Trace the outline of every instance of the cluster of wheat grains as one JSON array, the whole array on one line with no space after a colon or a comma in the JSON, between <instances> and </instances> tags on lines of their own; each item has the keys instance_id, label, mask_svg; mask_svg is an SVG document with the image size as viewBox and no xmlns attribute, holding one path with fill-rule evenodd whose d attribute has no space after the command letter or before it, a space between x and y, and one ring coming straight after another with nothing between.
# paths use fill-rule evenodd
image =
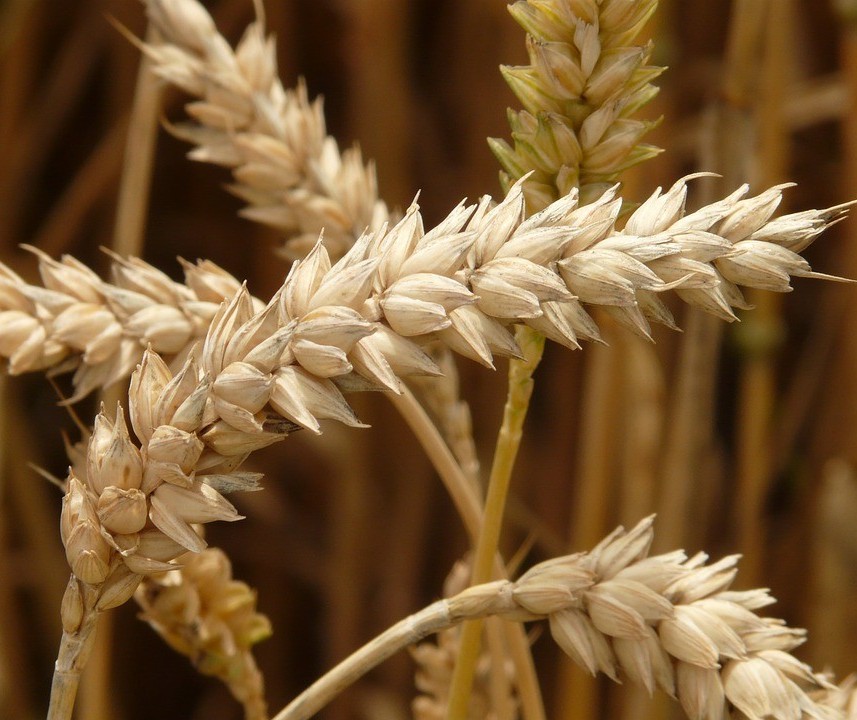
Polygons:
<instances>
[{"instance_id":1,"label":"cluster of wheat grains","mask_svg":"<svg viewBox=\"0 0 857 720\"><path fill-rule=\"evenodd\" d=\"M362 426L350 404L357 390L380 390L391 397L424 442L477 549L472 587L395 625L316 684L276 717L306 717L382 659L433 632L451 633L442 647L417 650L433 697L416 708L427 716L467 714L467 659L480 651L478 625L454 634L453 625L485 617L507 618L512 632L488 628L481 698L470 713L538 717L540 701L522 667L520 621L547 620L557 645L582 669L674 694L690 717L833 717L849 712L850 686L838 687L789 655L803 635L754 612L771 601L764 591L731 591L735 557L707 566L704 557L673 552L649 557L651 520L611 534L590 552L537 565L514 581L492 579L505 496L495 479L510 473L543 336L569 348L621 329L649 339L653 322L676 327L666 293L730 321L747 304L740 287L787 292L793 276L818 277L800 255L819 233L842 216L844 206L775 216L784 185L750 197L746 186L688 213L684 180L624 212L617 174L656 152L638 141L650 125L629 116L654 94L648 47L634 43L655 2L532 2L513 5L513 14L529 33L530 64L504 72L526 110L512 114L513 144L493 143L504 168L505 197L460 204L438 222L425 222L417 205L393 214L377 197L374 173L355 150L341 154L305 90L284 91L262 20L250 25L234 52L196 1L146 3L153 26L144 49L157 76L200 98L186 107L193 121L170 125L175 134L197 145L192 157L232 167L236 193L250 206L243 214L286 232L289 252L300 257L269 302L253 298L239 280L208 260L185 264L185 284L140 259L115 257L110 283L70 256L57 260L37 250L41 283L30 282L4 264L0 281L0 350L12 373L75 371L73 401L133 374L124 413L102 411L64 486L61 532L72 575L62 602L63 637L54 678L51 718L67 718L100 614L137 594L146 618L173 647L224 680L252 718L266 717L261 678L248 648L269 630L247 585L232 581L227 560L204 544L198 524L241 518L225 495L259 486L259 474L243 469L250 454L301 429L319 433L324 419ZM509 406L483 510L465 409L454 382L428 390L459 457L454 458L401 381L450 370L451 351L493 368L497 356L512 356ZM335 583L350 576L346 568L330 580L330 598L349 591ZM547 538L525 513L518 522Z\"/></svg>"}]
</instances>

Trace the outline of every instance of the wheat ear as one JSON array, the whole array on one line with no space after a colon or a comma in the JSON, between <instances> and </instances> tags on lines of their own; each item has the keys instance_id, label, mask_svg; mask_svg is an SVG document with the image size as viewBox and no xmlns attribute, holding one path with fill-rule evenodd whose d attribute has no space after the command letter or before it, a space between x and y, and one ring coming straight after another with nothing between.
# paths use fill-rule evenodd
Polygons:
<instances>
[{"instance_id":1,"label":"wheat ear","mask_svg":"<svg viewBox=\"0 0 857 720\"><path fill-rule=\"evenodd\" d=\"M286 254L295 260L308 254L323 228L329 256L339 258L367 228L377 229L392 216L379 196L374 164L363 162L357 147L340 154L335 138L327 135L321 100L309 101L304 83L285 91L278 76L273 39L266 38L263 20L250 24L234 51L219 33L207 11L195 0L165 3L159 0L145 0L149 16L163 36L158 43L140 44L159 77L200 99L186 106L191 121L169 126L174 133L197 146L189 157L231 168L235 181L231 189L249 204L243 216L274 227L286 236ZM472 478L479 470L470 429L470 409L458 396L457 370L445 347L433 350L445 372L442 377L422 381L415 387L437 418L457 458Z\"/></svg>"},{"instance_id":2,"label":"wheat ear","mask_svg":"<svg viewBox=\"0 0 857 720\"><path fill-rule=\"evenodd\" d=\"M141 45L158 76L198 99L185 106L191 121L169 126L173 134L197 146L190 153L190 158L231 168L235 182L230 189L249 204L241 215L278 229L287 236L286 251L292 258L304 257L312 248L323 228L332 257L340 257L366 228L375 230L390 218L390 212L378 196L374 165L364 163L357 147L341 153L335 140L327 134L320 100L310 102L303 82L295 90L285 90L278 76L274 40L266 36L262 19L250 24L234 51L217 30L208 12L195 0L144 0L149 19L162 35L162 40Z\"/></svg>"},{"instance_id":3,"label":"wheat ear","mask_svg":"<svg viewBox=\"0 0 857 720\"><path fill-rule=\"evenodd\" d=\"M267 720L267 708L264 696L264 679L255 662L252 652L252 646L270 636L271 628L268 618L256 611L256 592L245 583L234 579L230 560L222 550L208 547L199 553L185 553L177 557L171 570L144 576L132 595L142 611L140 616L172 649L188 658L200 673L216 677L223 682L244 708L246 720ZM72 445L67 443L66 450L75 477L87 477L87 447L92 437L91 430L83 440ZM261 488L251 482L245 489L256 490ZM137 578L131 577L128 584L133 584Z\"/></svg>"},{"instance_id":4,"label":"wheat ear","mask_svg":"<svg viewBox=\"0 0 857 720\"><path fill-rule=\"evenodd\" d=\"M502 580L476 586L434 604L398 623L337 666L276 715L274 720L303 720L315 714L337 693L386 658L423 638L471 619L498 615L514 621L547 620L553 638L572 660L592 674L602 672L618 683L623 676L652 694L657 687L677 698L690 720L723 720L736 716L793 720L803 717L841 718L842 699L832 682L789 654L804 641L804 631L787 627L781 620L757 616L756 611L775 602L766 590L733 591L729 589L737 572L737 556L730 556L707 566L704 553L688 558L681 550L649 557L653 534L651 517L627 532L619 527L590 552L553 559L533 567L515 582Z\"/></svg>"},{"instance_id":5,"label":"wheat ear","mask_svg":"<svg viewBox=\"0 0 857 720\"><path fill-rule=\"evenodd\" d=\"M73 380L75 391L69 402L75 402L92 392L128 378L147 347L151 347L178 367L192 347L202 341L219 306L225 297L230 297L242 286L235 278L211 262L184 263L186 283L178 283L156 268L136 258L123 259L115 255L111 269L112 282L105 282L86 266L68 255L57 261L35 248L29 248L37 255L42 285L29 284L4 264L0 265L0 356L7 358L9 372L14 375L35 371L45 371L52 374L74 371ZM262 300L252 299L254 307L263 308Z\"/></svg>"},{"instance_id":6,"label":"wheat ear","mask_svg":"<svg viewBox=\"0 0 857 720\"><path fill-rule=\"evenodd\" d=\"M499 139L488 140L503 169L501 181L505 189L532 171L525 185L528 202L537 210L578 187L584 202L593 201L609 188L626 169L658 154L659 148L639 142L654 123L630 117L657 94L658 88L651 83L664 69L648 64L653 45L635 45L636 38L657 6L657 0L630 2L623 0L521 0L508 6L512 16L527 32L528 66L502 67L504 76L525 109L508 113L513 145Z\"/></svg>"},{"instance_id":7,"label":"wheat ear","mask_svg":"<svg viewBox=\"0 0 857 720\"><path fill-rule=\"evenodd\" d=\"M272 635L269 619L256 611L256 594L247 584L233 579L231 565L225 553L215 548L207 548L199 554L189 553L177 558L178 568L162 575L146 577L135 593L135 598L143 611L141 616L173 649L189 658L200 673L216 677L225 683L235 697L244 707L246 720L268 720L267 708L264 698L264 681L251 652L252 646Z\"/></svg>"},{"instance_id":8,"label":"wheat ear","mask_svg":"<svg viewBox=\"0 0 857 720\"><path fill-rule=\"evenodd\" d=\"M439 369L419 346L435 338L458 353L491 367L494 353L516 355L515 343L505 328L514 323L525 324L568 347L578 348L578 339L600 339L599 330L584 308L584 303L615 310L630 328L649 337L649 319L673 326L672 317L656 295L672 288L686 301L731 321L734 308L746 307L738 285L782 292L791 290L790 276L820 277L798 253L845 213L848 205L772 217L783 191L780 185L748 199L746 185L724 199L685 215L686 182L678 181L666 194L657 191L629 217L622 231L615 229L621 201L612 191L593 204L578 207L575 192L526 220L520 183L496 207L487 196L473 206L458 205L439 225L426 233L416 204L397 225L367 234L334 266L323 244L293 268L279 298L289 322L313 313L290 345L297 363L318 377L341 377L354 371L380 386L396 389L393 373L438 375ZM204 337L222 299L233 295L240 283L210 261L185 265L187 285L177 283L139 259L115 260L111 285L68 255L60 263L39 253L43 287L27 283L7 267L0 265L0 355L9 359L9 372L76 369L76 397L127 376L139 359L140 349L148 345L180 363L191 347ZM328 345L309 338L333 321L331 311L350 321L342 337ZM245 294L242 312L260 309L264 303ZM389 354L392 365L377 364L377 352ZM277 312L275 303L268 308L269 324Z\"/></svg>"},{"instance_id":9,"label":"wheat ear","mask_svg":"<svg viewBox=\"0 0 857 720\"><path fill-rule=\"evenodd\" d=\"M513 343L501 320L534 323L541 302L577 311L581 308L562 281L577 277L549 268L557 248L548 253L531 239L544 235L555 242L559 229L574 240L593 229L593 223L557 225L553 232L539 232L560 210L567 221L580 214L562 200L522 224L520 192L492 210L458 208L444 224L424 236L417 229L418 214L413 210L391 231L367 236L332 267L322 246L295 266L280 291L266 307L255 314L252 299L242 287L217 313L202 350L201 368L191 356L175 377L155 352L147 353L131 384L130 415L141 449L131 441L120 412L112 421L100 414L88 450L86 478L70 477L63 517L64 541L72 568L83 581L96 586L108 580L115 550L133 572L146 568L146 553L139 551L136 535L150 519L179 545L198 552L205 545L187 523L239 517L216 490L246 488L252 480L232 473L249 452L281 439L291 427L320 431L318 418L332 418L350 425L360 425L332 379L349 388L377 387L398 393L398 375L435 371L429 359L411 338L432 335L491 364L491 351L514 353ZM755 231L786 245L810 241L831 214L822 212L770 222ZM606 233L603 222L597 229L608 243L654 246L661 259L669 252L669 234L656 239ZM813 275L800 257L775 243L749 240L745 243L770 246L773 259L798 258L787 270ZM760 274L789 286L784 267L775 265ZM543 260L541 265L512 253L513 249ZM672 224L685 227L698 212ZM582 208L588 221L592 206ZM772 226L786 229L773 236Z\"/></svg>"}]
</instances>

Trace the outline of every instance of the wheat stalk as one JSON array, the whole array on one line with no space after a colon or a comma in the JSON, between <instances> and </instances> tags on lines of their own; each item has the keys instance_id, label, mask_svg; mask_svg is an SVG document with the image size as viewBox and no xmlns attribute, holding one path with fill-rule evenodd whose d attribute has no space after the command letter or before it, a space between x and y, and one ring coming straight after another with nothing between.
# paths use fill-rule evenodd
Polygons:
<instances>
[{"instance_id":1,"label":"wheat stalk","mask_svg":"<svg viewBox=\"0 0 857 720\"><path fill-rule=\"evenodd\" d=\"M840 689L789 653L804 641L804 631L790 628L783 621L759 616L756 611L775 602L766 590L729 590L737 572L737 556L730 556L707 566L705 553L688 558L682 550L655 556L647 555L653 539L652 517L628 531L620 527L589 552L553 559L535 566L516 581L501 580L472 587L452 597L438 601L387 630L320 679L275 716L274 720L303 720L317 713L336 693L392 654L423 638L472 619L498 615L514 621L548 620L551 636L571 659L591 674L603 673L618 683L623 676L652 694L657 687L678 700L690 720L718 720L733 717L771 717L781 720L809 717L839 718L851 695L847 685Z\"/></svg>"}]
</instances>

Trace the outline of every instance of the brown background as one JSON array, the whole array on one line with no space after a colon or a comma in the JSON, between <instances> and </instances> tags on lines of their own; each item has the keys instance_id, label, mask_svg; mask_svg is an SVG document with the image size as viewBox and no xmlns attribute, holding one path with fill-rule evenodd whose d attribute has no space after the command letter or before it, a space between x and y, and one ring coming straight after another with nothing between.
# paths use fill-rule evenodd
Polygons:
<instances>
[{"instance_id":1,"label":"brown background","mask_svg":"<svg viewBox=\"0 0 857 720\"><path fill-rule=\"evenodd\" d=\"M768 585L781 601L772 612L812 631L803 658L845 674L857 666L847 610L855 598L857 492L849 465L857 461L855 288L801 280L782 303L757 298L763 310L728 328L676 310L684 335L658 330L653 348L607 326L611 349L588 347L578 354L551 347L541 367L503 544L509 555L532 533L536 543L527 561L590 545L613 527L660 509L660 548L747 553L739 586ZM210 530L210 540L229 550L238 576L259 589L260 608L272 618L276 634L258 649L274 711L328 666L396 620L438 597L445 572L467 548L460 524L417 445L380 397L353 400L370 431L329 428L319 440L298 434L253 461L267 474L265 493L236 500L248 521ZM653 189L697 169L718 170L725 182L699 181L693 203L731 189L743 178L761 186L795 179L785 203L792 210L832 205L857 196L857 135L850 92L857 88L857 28L816 0L675 0L665 3L649 30L656 41L655 62L667 65L660 97L642 115L665 118L650 138L668 151L626 177L626 198L641 200ZM286 85L304 75L312 95L324 94L329 127L344 147L359 139L366 156L377 161L382 194L390 204L407 205L417 190L428 222L439 219L462 197L497 192L497 168L484 137L506 135L505 107L515 103L497 71L498 63L524 63L523 35L499 0L269 0L266 5ZM109 13L139 36L146 32L141 7L130 0L4 0L0 10L0 259L28 278L35 279L35 262L18 244L32 243L55 255L70 253L103 271L107 263L97 247L110 244L125 132L139 54L104 18ZM42 717L57 640L59 599L67 574L57 531L59 494L26 465L32 463L64 476L61 430L77 433L43 377L4 379L0 522L0 717ZM184 145L163 132L159 136L144 257L178 278L176 256L209 258L245 279L257 295L270 295L288 269L274 254L278 237L235 216L240 202L223 192L226 172L186 161ZM105 634L109 656L91 693L107 687L110 718L239 718L240 710L214 681L201 679L142 625L131 604L118 610ZM379 669L331 709L331 717L403 718L413 691L411 662L403 655ZM460 364L483 464L488 463L504 394L504 363L497 374ZM818 270L857 277L853 220L830 231L806 255ZM234 42L253 15L250 0L222 0L208 4L224 34ZM632 714L639 705L625 689L593 706L581 704L580 717ZM536 644L550 709L557 698L555 651L545 637ZM166 93L164 116L180 118L181 97ZM85 401L78 411L90 423L95 406ZM689 342L700 356L688 365ZM771 13L755 24L757 9Z\"/></svg>"}]
</instances>

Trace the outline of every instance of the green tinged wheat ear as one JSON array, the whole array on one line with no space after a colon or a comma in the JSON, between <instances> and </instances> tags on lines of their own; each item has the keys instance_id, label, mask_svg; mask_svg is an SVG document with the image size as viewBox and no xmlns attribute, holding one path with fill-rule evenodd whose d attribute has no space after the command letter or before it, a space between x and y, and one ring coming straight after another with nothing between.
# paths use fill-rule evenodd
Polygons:
<instances>
[{"instance_id":1,"label":"green tinged wheat ear","mask_svg":"<svg viewBox=\"0 0 857 720\"><path fill-rule=\"evenodd\" d=\"M579 187L582 203L594 201L613 184L624 170L661 152L657 147L638 142L655 123L633 119L632 115L655 96L659 89L651 83L664 69L648 64L653 46L632 44L657 6L657 0L630 2L623 0L534 0L514 2L508 9L527 34L528 66L501 67L505 78L525 109L507 112L512 132L512 145L498 138L488 141L502 166L501 182L505 190L527 174L524 191L531 208L539 209Z\"/></svg>"},{"instance_id":2,"label":"green tinged wheat ear","mask_svg":"<svg viewBox=\"0 0 857 720\"><path fill-rule=\"evenodd\" d=\"M142 610L141 617L176 651L188 657L200 673L220 678L243 705L246 720L266 720L268 716L264 695L264 683L251 652L253 645L269 637L272 631L269 619L256 611L256 594L248 585L233 579L231 565L225 553L215 548L207 548L200 553L188 553L177 558L177 568L169 573L146 578L136 591L135 598Z\"/></svg>"}]
</instances>

